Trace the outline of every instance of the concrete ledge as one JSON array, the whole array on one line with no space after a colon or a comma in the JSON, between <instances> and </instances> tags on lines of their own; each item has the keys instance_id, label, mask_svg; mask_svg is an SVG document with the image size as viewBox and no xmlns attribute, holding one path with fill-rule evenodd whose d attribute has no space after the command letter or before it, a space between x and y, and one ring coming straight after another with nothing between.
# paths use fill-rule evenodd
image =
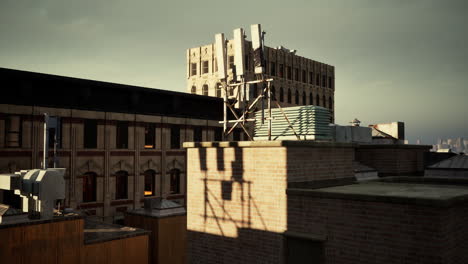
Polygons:
<instances>
[{"instance_id":1,"label":"concrete ledge","mask_svg":"<svg viewBox=\"0 0 468 264\"><path fill-rule=\"evenodd\" d=\"M288 188L295 189L314 189L330 187L347 185L352 184L356 182L356 178L354 177L348 177L346 178L333 179L323 180L314 181L294 182L288 182Z\"/></svg>"},{"instance_id":2,"label":"concrete ledge","mask_svg":"<svg viewBox=\"0 0 468 264\"><path fill-rule=\"evenodd\" d=\"M218 148L241 147L297 147L334 148L355 148L357 144L349 143L323 142L306 140L302 141L296 140L277 140L275 141L247 141L229 142L225 141L219 142L184 142L183 145L184 148Z\"/></svg>"},{"instance_id":3,"label":"concrete ledge","mask_svg":"<svg viewBox=\"0 0 468 264\"><path fill-rule=\"evenodd\" d=\"M430 145L422 145L404 144L358 144L357 147L359 149L427 149L429 150L433 147Z\"/></svg>"}]
</instances>

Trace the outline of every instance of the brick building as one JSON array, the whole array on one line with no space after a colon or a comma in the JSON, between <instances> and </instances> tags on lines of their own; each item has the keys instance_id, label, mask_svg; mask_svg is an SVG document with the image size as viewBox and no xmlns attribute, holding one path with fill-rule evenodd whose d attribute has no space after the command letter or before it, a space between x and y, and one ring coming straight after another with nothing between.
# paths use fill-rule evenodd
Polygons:
<instances>
[{"instance_id":1,"label":"brick building","mask_svg":"<svg viewBox=\"0 0 468 264\"><path fill-rule=\"evenodd\" d=\"M271 89L275 100L282 106L313 105L323 106L331 110L332 122L334 121L335 68L333 66L300 56L296 55L297 52L280 47L275 48L269 47L265 47L266 72L266 78L274 78ZM214 44L210 44L188 49L186 54L187 68L187 91L190 93L218 97L222 97L222 93L217 75L216 54ZM252 45L250 41L245 41L246 80L255 80ZM229 40L227 44L228 68L228 81L233 80L234 50L234 40ZM260 92L259 87L254 86L253 89L256 94ZM229 96L234 96L237 91L231 90Z\"/></svg>"},{"instance_id":2,"label":"brick building","mask_svg":"<svg viewBox=\"0 0 468 264\"><path fill-rule=\"evenodd\" d=\"M187 218L189 263L386 263L468 263L468 247L464 242L468 237L468 229L464 224L468 219L468 183L462 180L452 181L415 177L391 177L369 182L355 183L353 173L354 145L347 143L322 143L307 141L233 142L184 143L188 150L188 183L187 196L200 198L189 200Z\"/></svg>"},{"instance_id":3,"label":"brick building","mask_svg":"<svg viewBox=\"0 0 468 264\"><path fill-rule=\"evenodd\" d=\"M0 68L0 82L2 93L0 97L0 173L10 172L40 167L42 157L44 113L48 113L52 121L49 130L49 166L52 166L54 159L53 147L57 141L57 166L66 168L66 205L75 208L85 209L91 214L103 217L110 222L114 216L127 209L140 208L145 197L163 197L185 204L186 177L186 152L181 146L182 142L189 141L221 140L222 130L220 126L222 103L221 99L132 86ZM238 131L227 139L242 140L242 134Z\"/></svg>"}]
</instances>

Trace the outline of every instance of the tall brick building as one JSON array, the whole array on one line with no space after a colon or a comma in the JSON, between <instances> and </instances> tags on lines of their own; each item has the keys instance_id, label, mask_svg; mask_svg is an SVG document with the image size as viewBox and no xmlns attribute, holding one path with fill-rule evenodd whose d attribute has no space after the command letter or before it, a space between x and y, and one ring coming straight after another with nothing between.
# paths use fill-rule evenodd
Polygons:
<instances>
[{"instance_id":1,"label":"tall brick building","mask_svg":"<svg viewBox=\"0 0 468 264\"><path fill-rule=\"evenodd\" d=\"M333 123L334 119L335 69L333 66L300 56L296 55L295 51L290 50L280 47L275 48L269 47L265 47L266 72L266 78L273 78L272 91L274 98L281 106L314 105L322 106L330 109ZM187 68L187 91L190 93L218 97L222 96L220 85L216 74L217 72L216 53L214 44L210 44L188 49L186 54ZM254 73L253 54L252 45L250 41L245 41L246 78L252 80L256 78ZM227 44L228 72L228 81L233 80L234 50L234 40L229 40ZM236 95L236 91L231 91L230 96ZM255 91L260 92L260 89L256 87Z\"/></svg>"},{"instance_id":2,"label":"tall brick building","mask_svg":"<svg viewBox=\"0 0 468 264\"><path fill-rule=\"evenodd\" d=\"M48 113L52 121L49 130L49 166L53 165L54 157L53 149L55 139L57 143L57 166L66 168L66 205L75 208L85 209L90 213L110 221L127 209L140 208L145 197L163 197L185 204L186 177L186 152L180 145L185 141L201 141L222 140L222 130L220 126L222 103L221 99L132 86L0 68L0 83L1 87L0 106L0 173L5 173L40 167L42 157L44 113ZM233 140L241 140L243 136L238 131L227 139Z\"/></svg>"}]
</instances>

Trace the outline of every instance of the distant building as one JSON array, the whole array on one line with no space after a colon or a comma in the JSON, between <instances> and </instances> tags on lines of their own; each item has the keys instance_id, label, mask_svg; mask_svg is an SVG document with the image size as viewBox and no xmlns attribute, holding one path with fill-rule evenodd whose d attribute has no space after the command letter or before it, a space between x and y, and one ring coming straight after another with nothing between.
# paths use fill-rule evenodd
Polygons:
<instances>
[{"instance_id":1,"label":"distant building","mask_svg":"<svg viewBox=\"0 0 468 264\"><path fill-rule=\"evenodd\" d=\"M334 66L296 55L296 52L280 46L276 48L269 47L265 47L266 72L266 77L274 79L271 89L275 100L283 107L302 105L315 105L325 107L330 109L333 123L335 106L334 102L335 86L335 70ZM190 93L217 97L221 97L222 93L217 75L216 54L214 44L210 44L188 49L186 57L187 67L187 91ZM251 41L245 41L245 47L246 53L245 57L246 63L246 78L250 80L256 79L253 63L253 53ZM229 40L227 44L228 68L228 81L233 81L234 50L233 45L233 40ZM252 88L257 96L261 91L261 88L254 85ZM236 91L232 90L229 96L235 96Z\"/></svg>"},{"instance_id":2,"label":"distant building","mask_svg":"<svg viewBox=\"0 0 468 264\"><path fill-rule=\"evenodd\" d=\"M433 145L433 151L441 152L439 151L442 149L451 149L452 152L459 153L468 153L468 139L465 139L460 137L460 138L439 139L438 140L437 144Z\"/></svg>"}]
</instances>

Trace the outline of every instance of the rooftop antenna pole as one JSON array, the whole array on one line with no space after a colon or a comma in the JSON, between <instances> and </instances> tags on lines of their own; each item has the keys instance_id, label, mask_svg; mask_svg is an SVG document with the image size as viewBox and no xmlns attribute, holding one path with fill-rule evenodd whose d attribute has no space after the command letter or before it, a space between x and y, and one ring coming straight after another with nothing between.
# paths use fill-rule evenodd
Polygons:
<instances>
[{"instance_id":1,"label":"rooftop antenna pole","mask_svg":"<svg viewBox=\"0 0 468 264\"><path fill-rule=\"evenodd\" d=\"M43 147L43 156L42 167L45 171L47 169L48 165L47 166L48 152L48 129L49 115L46 113L44 113L44 131L43 136L44 134Z\"/></svg>"}]
</instances>

